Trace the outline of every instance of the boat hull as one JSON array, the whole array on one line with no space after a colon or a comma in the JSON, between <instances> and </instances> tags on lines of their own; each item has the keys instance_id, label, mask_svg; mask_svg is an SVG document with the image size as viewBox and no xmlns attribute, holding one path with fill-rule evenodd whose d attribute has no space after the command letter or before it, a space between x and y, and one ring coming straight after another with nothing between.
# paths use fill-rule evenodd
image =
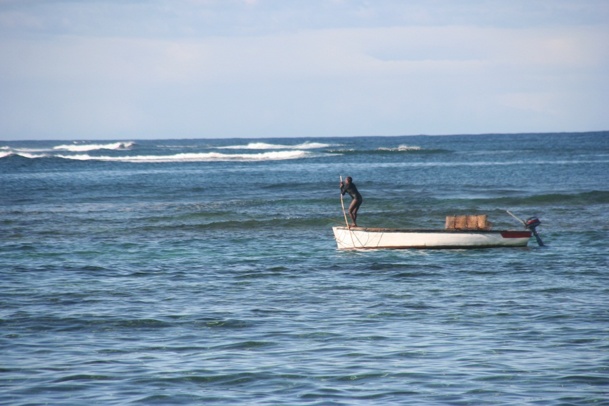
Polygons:
<instances>
[{"instance_id":1,"label":"boat hull","mask_svg":"<svg viewBox=\"0 0 609 406\"><path fill-rule=\"evenodd\" d=\"M505 230L501 231L477 230L418 230L383 228L368 228L356 227L352 228L342 227L333 227L334 236L337 243L338 249L407 249L411 248L424 249L462 249L508 247L526 247L531 236L531 231L521 231Z\"/></svg>"}]
</instances>

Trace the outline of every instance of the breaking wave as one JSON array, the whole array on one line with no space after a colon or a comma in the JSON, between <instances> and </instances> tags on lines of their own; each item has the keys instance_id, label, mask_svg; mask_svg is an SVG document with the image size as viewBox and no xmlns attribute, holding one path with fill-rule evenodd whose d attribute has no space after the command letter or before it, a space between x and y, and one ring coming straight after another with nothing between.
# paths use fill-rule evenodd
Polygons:
<instances>
[{"instance_id":1,"label":"breaking wave","mask_svg":"<svg viewBox=\"0 0 609 406\"><path fill-rule=\"evenodd\" d=\"M261 142L252 142L245 145L237 145L229 146L217 147L217 149L227 149L250 150L262 150L283 149L304 150L313 149L317 149L330 147L330 145L328 144L312 142L307 142L295 145L291 145L273 144Z\"/></svg>"},{"instance_id":2,"label":"breaking wave","mask_svg":"<svg viewBox=\"0 0 609 406\"><path fill-rule=\"evenodd\" d=\"M453 151L445 149L431 148L424 148L420 146L402 144L394 147L379 147L375 149L342 148L340 146L328 149L328 152L344 154L350 155L350 154L383 155L400 154L404 153L413 154L439 154L452 153Z\"/></svg>"},{"instance_id":3,"label":"breaking wave","mask_svg":"<svg viewBox=\"0 0 609 406\"><path fill-rule=\"evenodd\" d=\"M22 151L14 151L10 150L12 151L0 152L0 159L12 157L19 157L31 159L42 158L47 158L50 156L46 154L36 154L28 152Z\"/></svg>"},{"instance_id":4,"label":"breaking wave","mask_svg":"<svg viewBox=\"0 0 609 406\"><path fill-rule=\"evenodd\" d=\"M92 156L87 154L71 155L57 155L56 157L64 159L86 161L92 160L118 162L146 163L187 162L220 162L233 161L237 162L268 161L285 160L306 158L311 156L310 152L297 150L295 151L285 151L267 152L255 154L226 154L214 152L204 153L182 153L171 155L112 156Z\"/></svg>"},{"instance_id":5,"label":"breaking wave","mask_svg":"<svg viewBox=\"0 0 609 406\"><path fill-rule=\"evenodd\" d=\"M135 144L135 142L114 142L116 143L102 144L77 144L79 143L61 145L53 147L54 150L63 150L73 152L85 152L99 150L124 150L131 149Z\"/></svg>"},{"instance_id":6,"label":"breaking wave","mask_svg":"<svg viewBox=\"0 0 609 406\"><path fill-rule=\"evenodd\" d=\"M414 151L420 151L423 149L422 148L418 146L400 145L398 147L392 148L386 147L382 147L378 148L378 151L403 152Z\"/></svg>"}]
</instances>

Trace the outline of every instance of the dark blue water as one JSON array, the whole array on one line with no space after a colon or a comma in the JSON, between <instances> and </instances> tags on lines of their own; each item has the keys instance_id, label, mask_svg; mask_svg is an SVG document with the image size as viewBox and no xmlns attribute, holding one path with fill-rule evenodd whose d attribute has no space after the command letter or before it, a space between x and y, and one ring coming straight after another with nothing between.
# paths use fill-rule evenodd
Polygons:
<instances>
[{"instance_id":1,"label":"dark blue water","mask_svg":"<svg viewBox=\"0 0 609 406\"><path fill-rule=\"evenodd\" d=\"M113 142L0 142L0 405L52 404L295 404L328 405L408 404L427 405L609 405L609 132L598 133L244 140L157 140ZM340 176L351 175L365 199L358 222L362 226L443 228L445 215L486 213L497 228L522 228L505 210L524 218L537 215L542 221L541 236L547 246L540 249L533 238L528 248L472 250L337 251L330 227L344 223L337 186Z\"/></svg>"}]
</instances>

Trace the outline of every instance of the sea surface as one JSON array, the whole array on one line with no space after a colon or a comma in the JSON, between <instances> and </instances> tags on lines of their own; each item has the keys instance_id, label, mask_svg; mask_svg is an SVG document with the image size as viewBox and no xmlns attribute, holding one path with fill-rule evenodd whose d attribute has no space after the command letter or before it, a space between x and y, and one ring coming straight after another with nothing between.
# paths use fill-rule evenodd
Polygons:
<instances>
[{"instance_id":1,"label":"sea surface","mask_svg":"<svg viewBox=\"0 0 609 406\"><path fill-rule=\"evenodd\" d=\"M0 405L236 405L609 405L609 132L584 133L327 138L70 141L0 141ZM339 196L339 177L351 176L365 199L357 222L361 225L443 229L446 215L487 213L495 229L523 229L507 210L524 219L537 215L545 248L532 239L528 247L466 250L402 250L338 251L330 227L345 224Z\"/></svg>"}]
</instances>

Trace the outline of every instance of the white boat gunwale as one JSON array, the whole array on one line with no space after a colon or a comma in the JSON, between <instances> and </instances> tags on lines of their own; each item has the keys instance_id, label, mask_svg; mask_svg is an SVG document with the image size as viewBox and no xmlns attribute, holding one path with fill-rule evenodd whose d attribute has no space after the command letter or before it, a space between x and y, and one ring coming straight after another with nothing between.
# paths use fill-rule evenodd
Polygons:
<instances>
[{"instance_id":1,"label":"white boat gunwale","mask_svg":"<svg viewBox=\"0 0 609 406\"><path fill-rule=\"evenodd\" d=\"M338 249L466 249L512 247L526 247L532 233L528 230L473 230L451 229L416 229L394 228L334 226L333 230Z\"/></svg>"},{"instance_id":2,"label":"white boat gunwale","mask_svg":"<svg viewBox=\"0 0 609 406\"><path fill-rule=\"evenodd\" d=\"M487 233L490 234L515 233L531 235L531 232L527 230L483 230L451 229L420 229L398 228L370 227L357 227L335 226L332 228L353 231L382 232L407 233L445 233L468 234L483 234Z\"/></svg>"}]
</instances>

